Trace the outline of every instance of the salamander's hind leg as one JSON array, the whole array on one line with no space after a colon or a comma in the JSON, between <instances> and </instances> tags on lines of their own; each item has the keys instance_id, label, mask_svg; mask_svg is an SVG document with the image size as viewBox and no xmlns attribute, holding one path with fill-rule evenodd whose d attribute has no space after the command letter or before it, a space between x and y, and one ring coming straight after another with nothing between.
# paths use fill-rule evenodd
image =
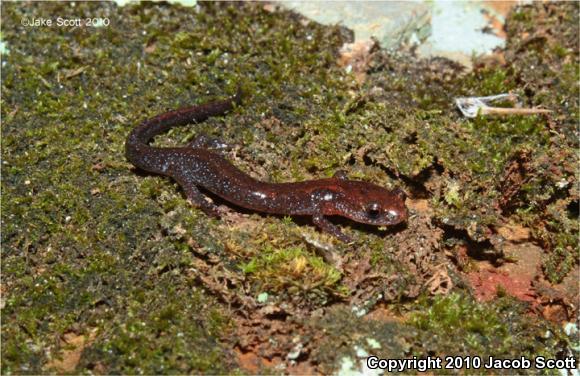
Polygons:
<instances>
[{"instance_id":1,"label":"salamander's hind leg","mask_svg":"<svg viewBox=\"0 0 580 376\"><path fill-rule=\"evenodd\" d=\"M350 237L341 232L341 231L337 226L333 224L329 221L321 214L315 214L313 217L313 223L324 232L326 232L336 237L343 242L348 243L352 241Z\"/></svg>"},{"instance_id":2,"label":"salamander's hind leg","mask_svg":"<svg viewBox=\"0 0 580 376\"><path fill-rule=\"evenodd\" d=\"M206 149L225 150L231 149L231 146L227 144L221 140L215 138L211 138L206 135L202 134L196 137L193 141L188 144L192 148Z\"/></svg>"},{"instance_id":3,"label":"salamander's hind leg","mask_svg":"<svg viewBox=\"0 0 580 376\"><path fill-rule=\"evenodd\" d=\"M207 201L205 197L195 185L191 184L187 185L181 184L185 192L188 199L192 205L200 209L210 217L219 218L220 216L217 205L214 204Z\"/></svg>"}]
</instances>

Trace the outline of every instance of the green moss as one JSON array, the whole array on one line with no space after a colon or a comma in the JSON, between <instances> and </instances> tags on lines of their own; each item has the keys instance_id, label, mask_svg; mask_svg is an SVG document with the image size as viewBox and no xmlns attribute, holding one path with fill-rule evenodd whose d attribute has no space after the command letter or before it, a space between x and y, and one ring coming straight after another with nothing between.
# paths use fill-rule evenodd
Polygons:
<instances>
[{"instance_id":1,"label":"green moss","mask_svg":"<svg viewBox=\"0 0 580 376\"><path fill-rule=\"evenodd\" d=\"M334 292L334 294L346 294L345 287L338 284L342 276L340 272L331 266L327 265L320 257L313 255L301 248L276 249L269 246L259 252L257 256L241 266L243 272L249 276L256 291L270 291L278 294L287 293L291 295L297 295L313 293L323 293Z\"/></svg>"},{"instance_id":2,"label":"green moss","mask_svg":"<svg viewBox=\"0 0 580 376\"><path fill-rule=\"evenodd\" d=\"M522 356L531 359L540 356L553 359L558 357L557 343L568 343L567 337L560 328L553 326L538 326L538 319L525 314L527 308L524 304L510 297L500 297L491 303L479 303L462 294L455 293L445 297L419 300L415 310L411 315L409 324L420 330L417 340L421 345L414 348L413 353L417 356L434 355L472 356L476 354L485 362L491 355L495 358L518 359ZM539 370L533 368L528 370L518 370L518 373L536 374ZM477 372L494 374L499 371L480 368ZM445 374L449 371L440 370L435 373ZM462 345L457 346L459 338Z\"/></svg>"},{"instance_id":3,"label":"green moss","mask_svg":"<svg viewBox=\"0 0 580 376\"><path fill-rule=\"evenodd\" d=\"M294 103L295 111L285 111L300 121L338 103L337 90L344 86L334 64L334 53L343 41L339 28L304 27L285 13L268 14L260 5L203 4L199 12L192 8L147 4L118 7L114 4L81 3L73 8L61 3L14 4L2 4L2 37L12 53L3 56L2 105L3 130L2 229L4 271L10 274L3 315L8 324L2 327L2 373L42 373L46 364L61 354L60 336L71 330L85 332L97 327L97 337L84 351L75 372L86 372L95 367L105 373L229 373L236 369L235 362L222 362L218 358L227 352L219 341L230 315L207 294L199 291L195 277L189 274L197 260L192 251L217 257L226 250L218 224L188 205L178 187L165 178L137 175L124 159L124 140L130 129L142 119L169 109L231 94L239 82L249 94L236 119L213 119L195 129L177 129L159 144L179 144L200 130L233 144L252 145L239 165L250 173L257 164L253 157L267 155L270 145L254 141L274 134L254 125L272 114L278 103ZM63 28L22 28L21 18L46 15L109 17L113 26L76 32ZM284 164L270 170L284 181L293 179ZM269 157L271 161L283 159L283 147ZM249 236L236 238L245 246ZM287 139L284 132L274 140ZM290 163L299 166L297 155Z\"/></svg>"},{"instance_id":4,"label":"green moss","mask_svg":"<svg viewBox=\"0 0 580 376\"><path fill-rule=\"evenodd\" d=\"M504 68L484 68L475 71L474 73L469 75L463 83L463 89L469 91L469 95L476 96L490 96L509 92L515 89L514 83L511 78L510 72Z\"/></svg>"},{"instance_id":5,"label":"green moss","mask_svg":"<svg viewBox=\"0 0 580 376\"><path fill-rule=\"evenodd\" d=\"M573 269L577 262L577 251L574 251L575 245L577 241L577 236L570 234L564 238L566 239L559 239L562 244L568 246L568 249L557 247L551 252L543 263L544 273L549 280L555 283L561 282L566 275Z\"/></svg>"},{"instance_id":6,"label":"green moss","mask_svg":"<svg viewBox=\"0 0 580 376\"><path fill-rule=\"evenodd\" d=\"M398 237L350 224L343 227L358 240L354 247L338 244L321 236L348 272L343 273L314 254L319 237L312 225L274 217L233 213L219 222L190 207L177 185L169 179L137 173L124 158L124 142L129 130L145 118L175 108L232 94L240 83L247 94L243 104L228 116L172 130L156 145L182 145L200 132L222 139L235 148L226 157L254 177L268 181L294 181L328 176L338 169L348 169L349 176L389 187L399 186L429 199L436 213L428 220L463 230L476 241L489 241L490 230L510 219L528 227L546 250L545 274L557 282L578 262L575 245L578 222L566 209L576 199L571 187L577 179L576 126L578 114L578 57L569 52L577 49L577 13L573 4L533 5L513 14L510 24L506 67L482 68L460 77L454 65L439 59L428 61L378 52L371 59L368 79L361 89L336 63L336 52L346 39L341 28L302 23L286 11L267 13L261 4L201 3L198 10L175 5L144 3L119 8L113 3L2 3L2 8L2 38L11 52L2 56L2 254L3 280L2 373L44 373L48 363L64 354L63 334L96 332L96 337L84 349L74 373L233 373L238 366L231 354L232 317L229 298L250 299L265 291L302 309L305 317L313 310L338 301L358 298L372 306L381 292L391 292L394 300L405 295L414 281L408 261L397 259ZM498 335L497 345L508 343L521 350L517 341L505 339L505 330L538 334L549 325L541 321L533 330L521 323L512 325L505 310L481 306L463 297L433 302L436 308L429 316L416 316L429 337L413 337L416 327L371 323L363 334L381 333L386 355L408 356L409 344L425 341L418 354L440 349L488 349L484 338ZM555 111L554 117L460 118L450 104L455 96L496 94L514 90L526 107L542 105ZM322 317L323 327L334 331L312 357L321 361L321 369L331 370L336 359L333 349L362 322L346 311ZM23 28L22 17L110 17L112 26L93 29ZM505 207L501 206L506 171L525 153L521 182ZM342 284L358 271L352 267L369 261L376 278L351 293ZM552 38L543 43L524 42L518 35L535 32L539 15ZM525 338L531 350L551 354L558 345L540 340L545 349ZM436 334L442 328L471 340L447 342ZM408 239L433 238L411 226L400 231ZM214 280L231 287L228 295L219 296ZM386 347L389 338L405 339ZM456 320L460 313L466 315L466 324ZM346 338L349 345L366 343Z\"/></svg>"},{"instance_id":7,"label":"green moss","mask_svg":"<svg viewBox=\"0 0 580 376\"><path fill-rule=\"evenodd\" d=\"M203 325L195 324L198 315L195 310L207 300L198 291L193 294L181 288L171 288L163 292L163 296L157 296L158 291L147 291L141 288L127 306L126 319L114 319L116 330L108 334L100 341L85 352L81 366L85 367L96 364L108 364L112 373L125 373L129 370L146 373L220 373L234 365L223 358L223 348L211 337L228 330L228 321L213 308L207 309ZM155 344L154 346L144 346L144 343Z\"/></svg>"},{"instance_id":8,"label":"green moss","mask_svg":"<svg viewBox=\"0 0 580 376\"><path fill-rule=\"evenodd\" d=\"M567 220L565 207L556 208L550 203L577 198L577 193L560 188L575 180L577 173L573 166L578 164L577 138L574 134L579 111L578 57L563 52L576 48L578 35L577 20L577 7L568 4L561 7L526 6L514 11L508 21L510 36L503 66L477 65L474 71L460 76L452 65L432 60L405 64L409 57L378 53L374 57L373 66L384 66L389 73L379 70L371 74L367 83L368 95L376 102L384 101L390 104L387 108L371 102L359 109L348 122L363 126L381 124L386 134L369 132L366 143L373 146L366 155L370 162L425 187L435 209L438 220L457 229L466 230L471 239L483 243L494 228L510 220L530 227L535 238L551 253L557 248L570 252L568 257L555 256L547 259L564 265L548 270L569 271L570 259L577 263L578 255L570 250L576 248L567 240L578 226L577 219ZM549 116L480 116L474 119L461 119L451 106L455 97L495 95L509 92L518 95L518 105L524 107L544 107L555 112ZM551 32L538 32L534 21L539 19ZM500 106L514 106L508 102L493 104ZM563 273L556 278L550 273L552 281L561 280ZM436 98L425 106L424 98ZM432 71L438 71L441 76L433 77ZM425 81L430 93L425 95Z\"/></svg>"},{"instance_id":9,"label":"green moss","mask_svg":"<svg viewBox=\"0 0 580 376\"><path fill-rule=\"evenodd\" d=\"M488 348L488 344L481 343L482 340L493 339L500 342L495 344L494 348L497 353L504 353L512 347L514 338L509 336L508 327L497 314L495 307L480 305L469 299L459 294L452 294L446 297L438 298L426 305L426 311L413 313L410 323L421 330L446 334L454 338L463 338L476 354Z\"/></svg>"},{"instance_id":10,"label":"green moss","mask_svg":"<svg viewBox=\"0 0 580 376\"><path fill-rule=\"evenodd\" d=\"M539 324L538 319L526 314L527 306L509 297L503 297L489 303L479 303L463 293L454 293L448 296L431 298L422 297L407 307L406 321L396 317L377 319L356 317L350 308L336 307L329 309L324 317L310 321L308 325L325 334L319 346L312 351L311 357L323 366L322 370L326 373L336 372L341 366L342 359L347 358L352 360L355 368L359 368L357 352L361 350L384 359L440 357L444 360L445 356L472 357L477 356L485 363L489 357L508 359L518 359L523 356L529 359L539 356L555 359L558 355L558 344L567 343L571 340L558 326ZM499 370L480 368L475 372L483 374L496 374ZM538 370L533 368L528 370L517 370L518 373L537 374ZM449 368L430 371L436 374L449 374ZM471 372L464 363L464 368L456 372ZM407 370L412 374L416 370Z\"/></svg>"}]
</instances>

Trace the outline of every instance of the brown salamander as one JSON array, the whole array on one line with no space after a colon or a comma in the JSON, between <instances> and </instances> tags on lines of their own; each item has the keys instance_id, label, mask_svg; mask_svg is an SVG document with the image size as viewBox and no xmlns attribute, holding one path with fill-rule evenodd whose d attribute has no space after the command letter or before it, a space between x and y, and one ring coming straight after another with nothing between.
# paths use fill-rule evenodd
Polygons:
<instances>
[{"instance_id":1,"label":"brown salamander","mask_svg":"<svg viewBox=\"0 0 580 376\"><path fill-rule=\"evenodd\" d=\"M347 242L351 239L341 232L339 228L326 219L326 216L342 216L360 223L380 226L399 224L408 218L404 192L399 189L392 191L368 182L348 180L344 171L338 171L332 178L288 183L269 183L256 180L234 166L219 154L208 149L207 139L200 137L190 145L185 147L161 148L153 147L148 144L153 137L173 127L203 121L209 117L222 115L232 109L235 103L240 104L240 94L227 100L213 102L172 111L148 119L132 130L126 141L126 157L132 164L146 171L171 177L177 181L192 204L211 216L219 217L217 206L207 201L198 187L202 187L227 201L244 208L266 213L297 216L311 216L314 224L322 230L331 234L343 241Z\"/></svg>"}]
</instances>

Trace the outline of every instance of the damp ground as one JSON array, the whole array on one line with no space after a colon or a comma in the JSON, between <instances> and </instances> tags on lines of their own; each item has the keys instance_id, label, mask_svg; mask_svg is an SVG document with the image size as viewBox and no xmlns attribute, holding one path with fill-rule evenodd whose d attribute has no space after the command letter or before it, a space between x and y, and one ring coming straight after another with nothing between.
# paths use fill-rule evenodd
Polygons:
<instances>
[{"instance_id":1,"label":"damp ground","mask_svg":"<svg viewBox=\"0 0 580 376\"><path fill-rule=\"evenodd\" d=\"M112 3L3 3L2 8L2 373L76 373L302 373L357 372L368 353L387 358L457 355L563 358L578 354L577 319L578 295L578 3L534 4L515 8L506 20L506 49L473 61L473 72L443 58L417 59L412 46L392 53L375 44L356 45L348 28L320 25L288 11L263 4L202 3L192 7L161 3L130 4L120 7ZM136 170L124 157L124 140L131 129L142 120L168 110L231 95L239 84L247 94L243 104L227 116L173 130L155 140L157 146L184 145L201 132L230 144L226 157L242 170L261 181L282 182L328 177L342 169L349 177L407 191L411 215L406 225L383 230L335 220L356 241L346 245L317 231L308 219L270 216L239 210L218 199L223 219L213 220L189 205L175 181ZM453 105L456 97L493 95L506 92L517 93L521 106L551 109L550 115L463 118ZM22 19L96 17L111 20L96 27L32 27L23 25Z\"/></svg>"}]
</instances>

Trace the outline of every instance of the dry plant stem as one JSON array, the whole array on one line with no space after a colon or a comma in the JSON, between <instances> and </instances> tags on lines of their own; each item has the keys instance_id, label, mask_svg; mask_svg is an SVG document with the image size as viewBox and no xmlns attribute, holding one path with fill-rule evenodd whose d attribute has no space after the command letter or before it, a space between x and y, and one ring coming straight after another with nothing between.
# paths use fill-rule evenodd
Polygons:
<instances>
[{"instance_id":1,"label":"dry plant stem","mask_svg":"<svg viewBox=\"0 0 580 376\"><path fill-rule=\"evenodd\" d=\"M511 108L489 107L484 107L480 110L483 115L522 115L545 114L550 113L553 111L545 109L525 108Z\"/></svg>"}]
</instances>

